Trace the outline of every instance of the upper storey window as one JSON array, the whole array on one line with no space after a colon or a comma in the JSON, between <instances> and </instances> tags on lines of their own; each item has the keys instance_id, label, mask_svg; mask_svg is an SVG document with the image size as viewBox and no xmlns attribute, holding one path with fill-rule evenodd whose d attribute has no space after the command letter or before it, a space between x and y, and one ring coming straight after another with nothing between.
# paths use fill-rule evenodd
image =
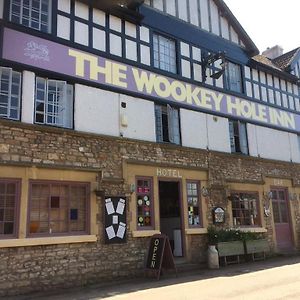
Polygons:
<instances>
[{"instance_id":1,"label":"upper storey window","mask_svg":"<svg viewBox=\"0 0 300 300\"><path fill-rule=\"evenodd\" d=\"M50 22L51 18L50 14L51 10L51 0L10 0L10 21L44 32L50 32Z\"/></svg>"},{"instance_id":2,"label":"upper storey window","mask_svg":"<svg viewBox=\"0 0 300 300\"><path fill-rule=\"evenodd\" d=\"M228 90L240 93L242 93L243 90L242 86L242 82L241 69L240 65L229 62L226 63L225 74L225 86Z\"/></svg>"},{"instance_id":3,"label":"upper storey window","mask_svg":"<svg viewBox=\"0 0 300 300\"><path fill-rule=\"evenodd\" d=\"M10 119L19 120L20 116L20 107L21 73L14 71L10 68L0 67L0 117L2 117Z\"/></svg>"},{"instance_id":4,"label":"upper storey window","mask_svg":"<svg viewBox=\"0 0 300 300\"><path fill-rule=\"evenodd\" d=\"M176 50L175 41L169 38L156 34L153 35L154 59L154 66L159 69L174 73L178 72L177 71L176 64Z\"/></svg>"}]
</instances>

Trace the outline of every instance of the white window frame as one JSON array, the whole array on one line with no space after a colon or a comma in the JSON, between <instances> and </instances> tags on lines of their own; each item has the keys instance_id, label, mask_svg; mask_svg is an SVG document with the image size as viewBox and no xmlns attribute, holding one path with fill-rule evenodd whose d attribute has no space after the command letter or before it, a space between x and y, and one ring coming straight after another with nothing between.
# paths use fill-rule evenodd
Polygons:
<instances>
[{"instance_id":1,"label":"white window frame","mask_svg":"<svg viewBox=\"0 0 300 300\"><path fill-rule=\"evenodd\" d=\"M153 37L153 49L154 63L154 67L158 68L162 70L176 74L177 72L176 46L176 44L175 40L165 37L154 32Z\"/></svg>"},{"instance_id":2,"label":"white window frame","mask_svg":"<svg viewBox=\"0 0 300 300\"><path fill-rule=\"evenodd\" d=\"M246 123L238 121L233 120L229 120L229 132L230 140L231 152L234 153L238 153L246 155L249 155L249 149L247 133L247 127ZM236 126L238 132L235 132L234 127L236 124L237 128Z\"/></svg>"},{"instance_id":3,"label":"white window frame","mask_svg":"<svg viewBox=\"0 0 300 300\"><path fill-rule=\"evenodd\" d=\"M10 68L0 67L0 117L16 120L20 120L20 113L21 93L21 73L14 71ZM8 82L5 83L3 79L3 75L5 72L8 77ZM15 94L13 90L13 85L17 85L17 93ZM16 112L16 116L13 116L12 113L14 111ZM4 99L7 99L6 103L1 101ZM17 104L12 102L17 99ZM4 89L3 85L8 87ZM6 109L6 113L2 112Z\"/></svg>"},{"instance_id":4,"label":"white window frame","mask_svg":"<svg viewBox=\"0 0 300 300\"><path fill-rule=\"evenodd\" d=\"M38 77L36 78L35 99L35 123L39 124L43 124L67 128L73 128L73 86L68 84L64 81L55 80L44 78Z\"/></svg>"},{"instance_id":5,"label":"white window frame","mask_svg":"<svg viewBox=\"0 0 300 300\"><path fill-rule=\"evenodd\" d=\"M241 93L243 92L243 85L242 80L241 65L226 61L225 73L225 77L224 75L225 81L225 85L226 89L234 92Z\"/></svg>"},{"instance_id":6,"label":"white window frame","mask_svg":"<svg viewBox=\"0 0 300 300\"><path fill-rule=\"evenodd\" d=\"M52 7L52 0L29 0L29 6L25 5L24 0L10 0L10 7L9 20L15 23L37 30L49 33L51 32L51 27L52 13L51 15ZM39 1L39 8L38 10L33 7L33 1L35 2ZM42 5L47 5L47 11L42 9ZM43 16L47 16L47 22L43 21L42 18ZM38 19L33 16L38 14ZM38 28L33 25L33 24L37 24ZM19 8L17 12L16 8Z\"/></svg>"},{"instance_id":7,"label":"white window frame","mask_svg":"<svg viewBox=\"0 0 300 300\"><path fill-rule=\"evenodd\" d=\"M155 105L155 110L156 132L156 136L157 142L161 142L172 143L179 145L180 145L181 142L180 131L179 110L177 108L173 108L169 105L165 106L161 105ZM167 115L168 129L168 140L164 139L163 124L163 120L162 116L163 114Z\"/></svg>"}]
</instances>

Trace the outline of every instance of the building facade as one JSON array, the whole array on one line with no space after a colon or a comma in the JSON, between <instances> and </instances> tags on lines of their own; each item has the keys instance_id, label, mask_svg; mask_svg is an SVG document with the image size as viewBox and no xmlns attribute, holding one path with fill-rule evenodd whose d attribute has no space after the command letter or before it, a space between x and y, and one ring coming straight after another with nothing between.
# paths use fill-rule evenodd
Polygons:
<instances>
[{"instance_id":1,"label":"building facade","mask_svg":"<svg viewBox=\"0 0 300 300\"><path fill-rule=\"evenodd\" d=\"M262 233L267 237L273 252L297 251L300 247L300 83L300 51L296 49L273 59L258 54L258 49L222 0L91 1L63 0L0 0L1 51L0 56L0 296L97 282L142 274L150 238L154 233L168 234L175 258L180 256L187 262L206 262L207 229L213 222L212 210L219 207L226 211L224 227Z\"/></svg>"}]
</instances>

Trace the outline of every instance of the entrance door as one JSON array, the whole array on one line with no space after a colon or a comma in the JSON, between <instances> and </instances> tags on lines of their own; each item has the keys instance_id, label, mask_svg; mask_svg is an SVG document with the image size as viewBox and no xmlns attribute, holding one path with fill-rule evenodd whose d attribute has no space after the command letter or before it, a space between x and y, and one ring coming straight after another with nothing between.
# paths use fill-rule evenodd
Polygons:
<instances>
[{"instance_id":1,"label":"entrance door","mask_svg":"<svg viewBox=\"0 0 300 300\"><path fill-rule=\"evenodd\" d=\"M272 197L273 215L275 227L276 237L277 243L277 247L279 251L291 250L293 247L292 237L291 230L287 195L287 191L284 189L273 189L272 192Z\"/></svg>"},{"instance_id":2,"label":"entrance door","mask_svg":"<svg viewBox=\"0 0 300 300\"><path fill-rule=\"evenodd\" d=\"M159 181L159 192L160 214L160 227L161 233L166 234L169 238L172 250L175 257L183 257L182 232L181 212L180 197L180 189L179 182L169 181Z\"/></svg>"}]
</instances>

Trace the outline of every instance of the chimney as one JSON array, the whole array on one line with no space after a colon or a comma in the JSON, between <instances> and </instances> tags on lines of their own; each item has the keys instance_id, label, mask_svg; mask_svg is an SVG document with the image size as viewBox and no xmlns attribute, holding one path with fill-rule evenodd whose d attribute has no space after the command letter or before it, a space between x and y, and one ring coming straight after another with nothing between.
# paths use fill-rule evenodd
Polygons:
<instances>
[{"instance_id":1,"label":"chimney","mask_svg":"<svg viewBox=\"0 0 300 300\"><path fill-rule=\"evenodd\" d=\"M281 46L277 45L275 46L274 46L270 48L269 47L264 51L262 52L262 56L263 55L270 59L274 59L282 55L283 55L283 48Z\"/></svg>"}]
</instances>

